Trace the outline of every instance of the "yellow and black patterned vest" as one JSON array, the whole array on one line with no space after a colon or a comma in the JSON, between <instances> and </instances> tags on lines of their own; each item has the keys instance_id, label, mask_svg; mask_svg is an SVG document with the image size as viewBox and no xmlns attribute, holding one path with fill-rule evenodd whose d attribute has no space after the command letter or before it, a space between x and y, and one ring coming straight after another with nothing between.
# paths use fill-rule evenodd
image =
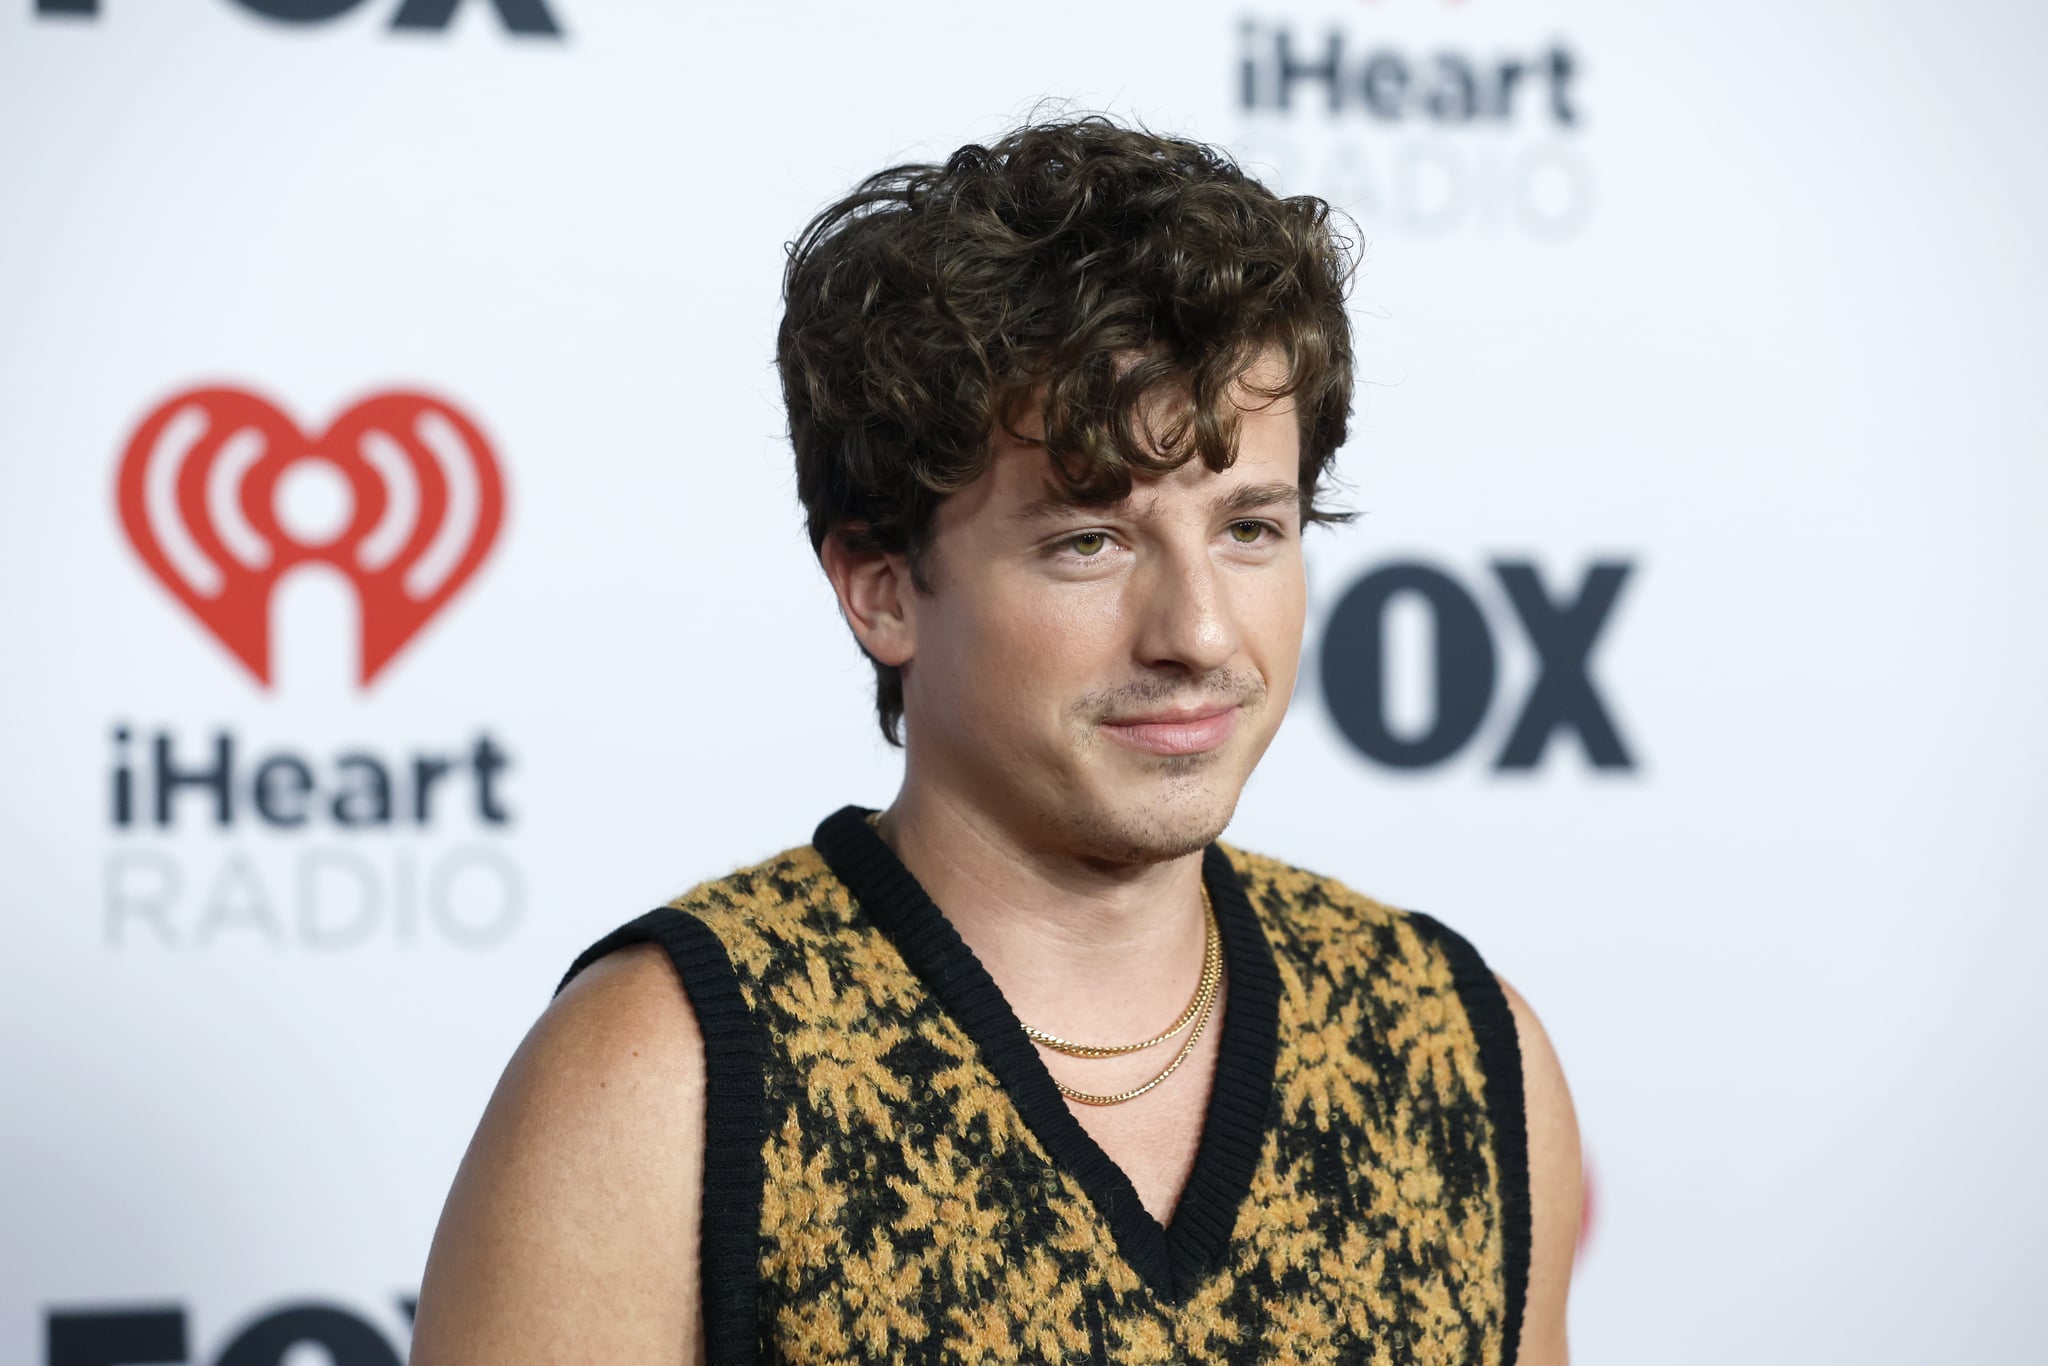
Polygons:
<instances>
[{"instance_id":1,"label":"yellow and black patterned vest","mask_svg":"<svg viewBox=\"0 0 2048 1366\"><path fill-rule=\"evenodd\" d=\"M1329 880L1219 844L1207 849L1203 873L1222 928L1229 991L1211 1100L1192 1173L1169 1226L1150 1217L1127 1179L1076 1122L994 981L856 806L820 824L812 844L696 888L592 945L567 974L628 943L657 942L669 952L706 1037L707 1128L702 1247L704 1325L710 1362L1371 1363L1375 1366L1513 1366L1526 1286L1530 1231L1521 1075L1514 1025L1497 983L1465 941L1426 916L1387 908Z\"/></svg>"}]
</instances>

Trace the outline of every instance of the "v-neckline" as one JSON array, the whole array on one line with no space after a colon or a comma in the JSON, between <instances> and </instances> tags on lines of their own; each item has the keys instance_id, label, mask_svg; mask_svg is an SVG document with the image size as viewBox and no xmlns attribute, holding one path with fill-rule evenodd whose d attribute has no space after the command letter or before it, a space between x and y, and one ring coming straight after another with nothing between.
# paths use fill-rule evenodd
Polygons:
<instances>
[{"instance_id":1,"label":"v-neckline","mask_svg":"<svg viewBox=\"0 0 2048 1366\"><path fill-rule=\"evenodd\" d=\"M1126 1261L1160 1299L1179 1304L1222 1265L1260 1158L1274 1081L1280 984L1270 947L1228 856L1213 843L1204 850L1202 874L1216 912L1227 973L1227 998L1212 1088L1192 1169L1168 1226L1146 1211L1130 1179L1070 1113L1041 1057L986 969L905 865L868 822L871 810L850 804L824 820L814 833L814 847L940 1004L980 1050L982 1058L1054 1163L1072 1176L1104 1219Z\"/></svg>"}]
</instances>

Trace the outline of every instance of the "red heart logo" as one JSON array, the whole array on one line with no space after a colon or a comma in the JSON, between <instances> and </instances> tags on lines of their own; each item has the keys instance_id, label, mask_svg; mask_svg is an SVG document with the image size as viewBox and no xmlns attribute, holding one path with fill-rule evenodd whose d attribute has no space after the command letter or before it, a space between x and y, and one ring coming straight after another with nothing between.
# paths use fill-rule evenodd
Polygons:
<instances>
[{"instance_id":1,"label":"red heart logo","mask_svg":"<svg viewBox=\"0 0 2048 1366\"><path fill-rule=\"evenodd\" d=\"M118 504L123 527L145 565L266 688L270 683L270 598L279 579L308 561L333 565L354 583L361 606L361 684L367 686L476 571L491 548L503 520L503 481L494 453L474 423L447 402L418 392L375 393L342 413L317 440L306 436L289 416L261 396L235 387L206 387L177 394L152 411L129 440L118 474ZM324 464L344 480L352 502L345 524L332 536L285 527L277 507L281 482L307 464Z\"/></svg>"}]
</instances>

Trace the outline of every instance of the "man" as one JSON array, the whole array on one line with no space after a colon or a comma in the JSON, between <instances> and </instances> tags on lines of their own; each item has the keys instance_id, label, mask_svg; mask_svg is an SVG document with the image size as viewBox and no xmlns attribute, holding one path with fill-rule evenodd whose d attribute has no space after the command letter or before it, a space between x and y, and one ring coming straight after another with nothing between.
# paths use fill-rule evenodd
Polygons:
<instances>
[{"instance_id":1,"label":"man","mask_svg":"<svg viewBox=\"0 0 2048 1366\"><path fill-rule=\"evenodd\" d=\"M1576 1123L1557 1062L1534 1015L1453 932L1311 874L1216 843L1296 684L1306 603L1300 540L1348 418L1352 361L1343 298L1351 263L1319 200L1276 198L1210 148L1086 119L1030 126L936 165L887 170L820 215L791 250L778 351L810 534L848 625L875 668L881 726L906 749L903 785L886 811L840 810L804 846L694 889L587 951L508 1068L458 1176L429 1259L415 1333L414 1362L963 1361L1564 1363L1564 1301L1579 1205Z\"/></svg>"}]
</instances>

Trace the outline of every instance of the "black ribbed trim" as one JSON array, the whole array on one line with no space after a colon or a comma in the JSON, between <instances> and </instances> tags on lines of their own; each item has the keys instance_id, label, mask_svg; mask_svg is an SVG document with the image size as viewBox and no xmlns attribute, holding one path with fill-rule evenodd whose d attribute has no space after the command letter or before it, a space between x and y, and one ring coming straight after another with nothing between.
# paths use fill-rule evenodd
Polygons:
<instances>
[{"instance_id":1,"label":"black ribbed trim","mask_svg":"<svg viewBox=\"0 0 2048 1366\"><path fill-rule=\"evenodd\" d=\"M816 849L971 1041L1054 1162L1070 1173L1102 1215L1126 1260L1160 1299L1178 1305L1223 1264L1238 1211L1249 1194L1266 1127L1277 1052L1279 981L1271 950L1229 859L1214 844L1205 851L1202 872L1218 917L1228 978L1228 993L1215 1077L1195 1162L1170 1226L1163 1227L1145 1210L1127 1176L1101 1149L1069 1111L1041 1057L990 975L919 883L868 823L869 809L849 805L825 820L813 835Z\"/></svg>"},{"instance_id":2,"label":"black ribbed trim","mask_svg":"<svg viewBox=\"0 0 2048 1366\"><path fill-rule=\"evenodd\" d=\"M700 1249L703 1323L708 1360L717 1363L754 1363L760 1358L756 1303L767 1117L764 1075L768 1049L767 1032L749 1010L723 945L705 922L671 907L660 907L606 935L579 956L556 989L557 993L590 963L622 947L643 942L657 943L668 953L698 1021L705 1044L706 1113Z\"/></svg>"},{"instance_id":3,"label":"black ribbed trim","mask_svg":"<svg viewBox=\"0 0 2048 1366\"><path fill-rule=\"evenodd\" d=\"M1532 1223L1526 1107L1518 1029L1500 983L1469 942L1431 916L1411 911L1408 918L1438 943L1447 957L1456 990L1476 1039L1487 1091L1486 1106L1493 1130L1503 1226L1505 1295L1502 1366L1515 1366L1526 1306L1532 1244Z\"/></svg>"}]
</instances>

